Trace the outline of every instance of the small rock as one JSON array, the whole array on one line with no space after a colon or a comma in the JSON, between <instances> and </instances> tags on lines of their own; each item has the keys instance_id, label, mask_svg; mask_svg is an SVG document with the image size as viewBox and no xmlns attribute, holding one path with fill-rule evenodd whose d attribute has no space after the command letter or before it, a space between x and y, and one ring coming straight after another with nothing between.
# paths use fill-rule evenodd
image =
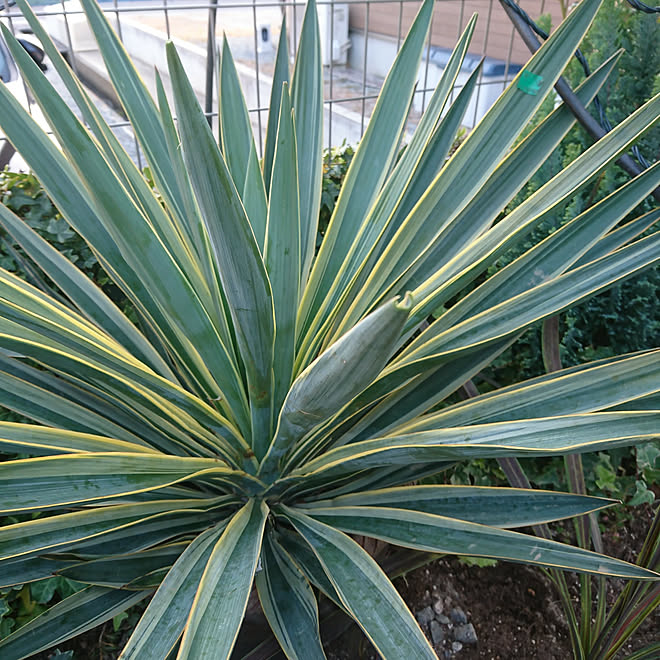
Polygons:
<instances>
[{"instance_id":1,"label":"small rock","mask_svg":"<svg viewBox=\"0 0 660 660\"><path fill-rule=\"evenodd\" d=\"M434 618L434 614L433 609L429 606L428 606L416 613L416 618L420 625L428 625Z\"/></svg>"},{"instance_id":2,"label":"small rock","mask_svg":"<svg viewBox=\"0 0 660 660\"><path fill-rule=\"evenodd\" d=\"M446 616L441 614L437 614L435 618L436 620L445 625L446 625L450 624L450 619Z\"/></svg>"},{"instance_id":3,"label":"small rock","mask_svg":"<svg viewBox=\"0 0 660 660\"><path fill-rule=\"evenodd\" d=\"M450 611L449 615L453 623L458 624L467 624L467 617L464 611L460 608L454 608Z\"/></svg>"},{"instance_id":4,"label":"small rock","mask_svg":"<svg viewBox=\"0 0 660 660\"><path fill-rule=\"evenodd\" d=\"M452 644L452 651L453 653L457 653L463 648L463 644L462 643L458 641L454 641Z\"/></svg>"},{"instance_id":5,"label":"small rock","mask_svg":"<svg viewBox=\"0 0 660 660\"><path fill-rule=\"evenodd\" d=\"M434 645L437 646L441 645L445 637L444 631L441 625L435 620L430 621L430 632L432 640Z\"/></svg>"},{"instance_id":6,"label":"small rock","mask_svg":"<svg viewBox=\"0 0 660 660\"><path fill-rule=\"evenodd\" d=\"M434 603L433 605L433 609L436 615L442 615L444 606L442 601L441 599L437 599Z\"/></svg>"},{"instance_id":7,"label":"small rock","mask_svg":"<svg viewBox=\"0 0 660 660\"><path fill-rule=\"evenodd\" d=\"M473 625L470 623L467 624L459 625L455 627L453 634L454 638L459 642L466 644L476 644L478 640L476 632Z\"/></svg>"}]
</instances>

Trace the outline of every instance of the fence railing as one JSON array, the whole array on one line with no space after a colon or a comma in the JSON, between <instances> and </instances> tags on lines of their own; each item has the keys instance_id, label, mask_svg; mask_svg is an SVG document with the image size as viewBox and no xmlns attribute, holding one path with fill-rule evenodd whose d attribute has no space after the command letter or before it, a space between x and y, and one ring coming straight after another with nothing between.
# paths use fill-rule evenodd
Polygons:
<instances>
[{"instance_id":1,"label":"fence railing","mask_svg":"<svg viewBox=\"0 0 660 660\"><path fill-rule=\"evenodd\" d=\"M153 81L153 66L164 72L164 42L170 38L176 42L207 116L217 118L217 106L215 54L224 32L235 56L260 149L263 143L274 53L282 16L286 15L290 40L290 53L293 58L305 5L304 1L248 0L208 0L113 0L101 3L149 87ZM357 142L364 131L384 77L420 4L419 0L355 0L348 2L318 0L322 39L325 86L325 142L327 146ZM411 127L417 122L438 79L447 54L475 10L481 14L464 70L457 80L458 89L481 58L486 58L475 95L464 120L468 127L475 124L528 57L527 52L497 0L438 0L411 112ZM112 93L86 25L83 12L76 1L62 1L33 6L81 79L112 102ZM560 4L553 0L532 0L521 3L533 17L549 10L557 18ZM0 15L13 32L20 32L25 24L19 11L4 0L5 10ZM129 126L120 115L108 122L116 129ZM135 155L142 160L136 146Z\"/></svg>"}]
</instances>

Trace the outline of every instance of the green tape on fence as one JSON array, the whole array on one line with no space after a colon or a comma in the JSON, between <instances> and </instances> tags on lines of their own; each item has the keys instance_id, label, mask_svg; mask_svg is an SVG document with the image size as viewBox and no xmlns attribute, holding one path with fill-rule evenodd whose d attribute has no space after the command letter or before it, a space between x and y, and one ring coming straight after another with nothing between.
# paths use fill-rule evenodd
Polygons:
<instances>
[{"instance_id":1,"label":"green tape on fence","mask_svg":"<svg viewBox=\"0 0 660 660\"><path fill-rule=\"evenodd\" d=\"M543 80L542 76L533 73L527 70L523 70L518 80L517 87L523 92L530 95L537 95L541 88L541 84Z\"/></svg>"}]
</instances>

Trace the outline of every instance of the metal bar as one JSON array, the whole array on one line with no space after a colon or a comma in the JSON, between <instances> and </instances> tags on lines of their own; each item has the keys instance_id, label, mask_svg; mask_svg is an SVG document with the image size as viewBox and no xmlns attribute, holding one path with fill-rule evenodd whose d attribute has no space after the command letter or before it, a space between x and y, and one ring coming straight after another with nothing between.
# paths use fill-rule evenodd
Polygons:
<instances>
[{"instance_id":1,"label":"metal bar","mask_svg":"<svg viewBox=\"0 0 660 660\"><path fill-rule=\"evenodd\" d=\"M256 0L252 0L253 29L254 33L254 53L255 63L256 85L256 96L258 109L261 105L260 92L260 64L259 66L258 30L256 14ZM257 110L258 137L259 151L260 158L263 156L263 140L262 131L261 110Z\"/></svg>"},{"instance_id":2,"label":"metal bar","mask_svg":"<svg viewBox=\"0 0 660 660\"><path fill-rule=\"evenodd\" d=\"M133 13L145 13L163 11L164 5L131 5L114 8L101 6L102 10L106 12ZM181 11L193 9L208 9L212 7L213 0L204 3L178 4L167 4L168 11ZM33 11L36 16L79 15L84 15L84 11L80 9L66 9L59 11L43 11L34 6ZM358 0L349 0L346 4L392 4L416 2L419 0ZM298 0L291 0L284 2L271 1L259 3L259 7L265 8L270 7L293 7L294 9L302 3ZM239 2L222 3L223 9L246 9L246 4ZM18 18L22 17L20 11L11 10L4 16ZM317 6L334 4L335 0L317 0ZM448 0L454 2L458 0Z\"/></svg>"},{"instance_id":3,"label":"metal bar","mask_svg":"<svg viewBox=\"0 0 660 660\"><path fill-rule=\"evenodd\" d=\"M363 136L364 131L366 104L366 81L368 66L368 40L370 9L370 4L365 2L366 10L365 16L364 37L363 66L362 93L363 99L362 98L361 124L360 135Z\"/></svg>"},{"instance_id":4,"label":"metal bar","mask_svg":"<svg viewBox=\"0 0 660 660\"><path fill-rule=\"evenodd\" d=\"M113 13L115 14L117 23L117 34L122 42L123 38L122 32L119 15L120 13L118 4L118 0L113 0Z\"/></svg>"},{"instance_id":5,"label":"metal bar","mask_svg":"<svg viewBox=\"0 0 660 660\"><path fill-rule=\"evenodd\" d=\"M78 71L76 59L75 52L73 45L70 28L67 16L65 12L64 18L65 28L69 58L69 62L75 74L78 75ZM65 8L64 0L61 0L61 5L64 10Z\"/></svg>"},{"instance_id":6,"label":"metal bar","mask_svg":"<svg viewBox=\"0 0 660 660\"><path fill-rule=\"evenodd\" d=\"M489 0L489 5L483 44L482 49L482 53L483 57L486 57L490 32L491 17L492 17L493 0ZM477 117L479 105L479 100L483 84L483 69L482 67L477 84L475 99L474 104L473 127L477 122Z\"/></svg>"},{"instance_id":7,"label":"metal bar","mask_svg":"<svg viewBox=\"0 0 660 660\"><path fill-rule=\"evenodd\" d=\"M457 25L457 34L456 41L460 38L462 31L463 20L464 14L464 0L461 0L459 18ZM462 88L462 85L454 84L452 87L450 97L450 103L454 102L456 92Z\"/></svg>"},{"instance_id":8,"label":"metal bar","mask_svg":"<svg viewBox=\"0 0 660 660\"><path fill-rule=\"evenodd\" d=\"M400 48L402 40L402 27L403 11L404 1L402 0L400 1L399 10L398 24L397 35L397 53Z\"/></svg>"},{"instance_id":9,"label":"metal bar","mask_svg":"<svg viewBox=\"0 0 660 660\"><path fill-rule=\"evenodd\" d=\"M115 14L116 20L116 31L119 38L123 43L123 36L120 17L121 11L118 4L118 0L113 0L113 8L112 12ZM137 165L140 170L143 170L142 154L140 145L136 135L133 131L133 139L137 161ZM65 22L67 19L66 14L65 16Z\"/></svg>"},{"instance_id":10,"label":"metal bar","mask_svg":"<svg viewBox=\"0 0 660 660\"><path fill-rule=\"evenodd\" d=\"M334 26L335 6L333 1L330 6L330 50L329 73L329 100L327 104L328 106L328 150L332 147L332 102L334 92L333 87L334 65Z\"/></svg>"},{"instance_id":11,"label":"metal bar","mask_svg":"<svg viewBox=\"0 0 660 660\"><path fill-rule=\"evenodd\" d=\"M505 64L504 77L505 85L508 78L511 61L511 59L516 31L515 25L512 25L511 38L510 36L509 47ZM499 3L503 5L502 1Z\"/></svg>"},{"instance_id":12,"label":"metal bar","mask_svg":"<svg viewBox=\"0 0 660 660\"><path fill-rule=\"evenodd\" d=\"M216 36L217 0L212 0L208 13L207 26L207 45L205 83L205 114L212 129L212 119L211 115L213 108L213 92L214 72L216 56Z\"/></svg>"},{"instance_id":13,"label":"metal bar","mask_svg":"<svg viewBox=\"0 0 660 660\"><path fill-rule=\"evenodd\" d=\"M171 38L171 30L169 18L168 0L163 0L163 9L165 22L166 32L169 41Z\"/></svg>"},{"instance_id":14,"label":"metal bar","mask_svg":"<svg viewBox=\"0 0 660 660\"><path fill-rule=\"evenodd\" d=\"M428 34L426 52L426 60L424 70L424 80L422 94L422 102L421 113L424 113L426 106L426 99L428 84L428 77L430 62L432 39L433 18L434 16L432 12ZM463 0L461 0L461 8L463 5Z\"/></svg>"}]
</instances>

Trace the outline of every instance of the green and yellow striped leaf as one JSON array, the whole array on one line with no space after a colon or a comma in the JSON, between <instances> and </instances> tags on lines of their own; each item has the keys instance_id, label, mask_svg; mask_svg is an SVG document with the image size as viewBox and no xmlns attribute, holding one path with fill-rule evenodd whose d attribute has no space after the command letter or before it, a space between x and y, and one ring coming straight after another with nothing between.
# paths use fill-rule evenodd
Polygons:
<instances>
[{"instance_id":1,"label":"green and yellow striped leaf","mask_svg":"<svg viewBox=\"0 0 660 660\"><path fill-rule=\"evenodd\" d=\"M11 634L0 642L0 653L5 660L22 660L94 628L133 606L150 595L152 591L134 591L95 587L89 587L66 598Z\"/></svg>"},{"instance_id":2,"label":"green and yellow striped leaf","mask_svg":"<svg viewBox=\"0 0 660 660\"><path fill-rule=\"evenodd\" d=\"M222 152L236 188L240 192L243 204L259 248L263 251L266 228L267 210L266 191L257 155L251 122L232 55L226 37L224 35L219 70L219 121Z\"/></svg>"},{"instance_id":3,"label":"green and yellow striped leaf","mask_svg":"<svg viewBox=\"0 0 660 660\"><path fill-rule=\"evenodd\" d=\"M351 538L331 527L318 521L299 511L282 506L282 511L312 549L334 587L343 605L364 631L380 655L389 659L412 657L435 659L436 655L410 612L390 581L373 559Z\"/></svg>"},{"instance_id":4,"label":"green and yellow striped leaf","mask_svg":"<svg viewBox=\"0 0 660 660\"><path fill-rule=\"evenodd\" d=\"M293 660L318 660L326 657L320 642L318 611L316 599L309 583L300 570L269 533L265 538L261 554L261 570L257 571L255 581L261 605L272 629L287 657Z\"/></svg>"},{"instance_id":5,"label":"green and yellow striped leaf","mask_svg":"<svg viewBox=\"0 0 660 660\"><path fill-rule=\"evenodd\" d=\"M348 507L322 508L306 508L303 513L321 522L349 533L361 534L406 547L434 552L490 557L581 572L644 580L659 580L660 576L653 571L596 553L555 542L506 530L500 530L484 525L455 520L431 514L391 508L367 507Z\"/></svg>"},{"instance_id":6,"label":"green and yellow striped leaf","mask_svg":"<svg viewBox=\"0 0 660 660\"><path fill-rule=\"evenodd\" d=\"M283 83L289 83L289 46L286 22L286 12L283 15L275 62L269 107L268 120L263 162L263 176L266 192L270 195L271 180L273 172L273 165L280 113Z\"/></svg>"},{"instance_id":7,"label":"green and yellow striped leaf","mask_svg":"<svg viewBox=\"0 0 660 660\"><path fill-rule=\"evenodd\" d=\"M299 509L341 507L383 507L417 511L500 528L510 528L530 526L589 513L615 504L616 500L547 491L514 488L432 485L414 485L395 488L386 488L375 490L366 490L328 499L322 498L313 502L296 505Z\"/></svg>"},{"instance_id":8,"label":"green and yellow striped leaf","mask_svg":"<svg viewBox=\"0 0 660 660\"><path fill-rule=\"evenodd\" d=\"M185 160L212 246L233 322L241 357L246 369L251 417L251 437L253 449L258 458L263 458L271 422L271 401L274 319L271 287L257 242L234 184L174 48L170 42L167 52Z\"/></svg>"},{"instance_id":9,"label":"green and yellow striped leaf","mask_svg":"<svg viewBox=\"0 0 660 660\"><path fill-rule=\"evenodd\" d=\"M205 473L213 472L234 474L219 461L212 459L184 458L146 453L88 453L0 462L0 511L5 512L26 510L45 507L55 507L161 488L197 477Z\"/></svg>"},{"instance_id":10,"label":"green and yellow striped leaf","mask_svg":"<svg viewBox=\"0 0 660 660\"><path fill-rule=\"evenodd\" d=\"M149 574L172 566L189 544L184 542L166 545L136 553L132 553L78 563L58 570L58 574L73 580L92 585L116 588L134 588L131 583Z\"/></svg>"},{"instance_id":11,"label":"green and yellow striped leaf","mask_svg":"<svg viewBox=\"0 0 660 660\"><path fill-rule=\"evenodd\" d=\"M284 83L281 92L281 105L274 154L272 183L268 207L264 259L272 290L275 315L275 340L273 358L274 381L273 386L273 413L278 416L283 401L291 385L295 355L297 303L300 291L301 248L300 243L300 208L298 182L296 136L288 85Z\"/></svg>"},{"instance_id":12,"label":"green and yellow striped leaf","mask_svg":"<svg viewBox=\"0 0 660 660\"><path fill-rule=\"evenodd\" d=\"M660 413L656 412L629 412L601 413L521 420L450 428L443 428L359 442L332 450L291 472L290 479L319 480L326 481L376 467L400 467L426 463L464 460L478 456L491 458L532 455L542 456L555 454L579 453L632 444L657 437Z\"/></svg>"},{"instance_id":13,"label":"green and yellow striped leaf","mask_svg":"<svg viewBox=\"0 0 660 660\"><path fill-rule=\"evenodd\" d=\"M0 450L9 453L39 455L45 456L72 453L104 453L108 452L133 453L158 453L144 445L96 435L46 427L38 425L6 422L0 421Z\"/></svg>"},{"instance_id":14,"label":"green and yellow striped leaf","mask_svg":"<svg viewBox=\"0 0 660 660\"><path fill-rule=\"evenodd\" d=\"M309 0L306 7L291 83L291 99L294 112L297 146L300 201L300 219L301 283L306 282L314 255L321 195L322 177L323 109L323 72L321 56L321 44L315 0ZM285 76L282 71L282 81L276 80L280 85ZM285 68L282 62L280 71ZM277 59L285 57L284 53Z\"/></svg>"},{"instance_id":15,"label":"green and yellow striped leaf","mask_svg":"<svg viewBox=\"0 0 660 660\"><path fill-rule=\"evenodd\" d=\"M215 545L200 581L182 639L178 658L182 660L209 660L217 658L228 658L234 645L247 603L260 552L268 508L265 503L250 500L232 519Z\"/></svg>"},{"instance_id":16,"label":"green and yellow striped leaf","mask_svg":"<svg viewBox=\"0 0 660 660\"><path fill-rule=\"evenodd\" d=\"M202 576L214 547L227 524L221 524L206 531L195 538L180 556L161 584L120 655L121 660L164 659L176 644L184 630Z\"/></svg>"},{"instance_id":17,"label":"green and yellow striped leaf","mask_svg":"<svg viewBox=\"0 0 660 660\"><path fill-rule=\"evenodd\" d=\"M46 551L59 552L75 545L79 549L85 548L88 540L92 547L98 543L102 544L102 554L119 554L123 551L129 552L149 547L148 532L158 532L158 542L168 539L180 533L176 525L208 527L215 513L207 513L215 504L220 505L222 499L189 499L187 500L164 500L134 504L121 504L76 511L4 526L0 530L0 560L15 560L20 557L26 558L42 554ZM113 549L108 532L121 530L120 538L126 543L121 549ZM135 525L138 536L145 536L131 542L131 527ZM87 555L95 553L79 550Z\"/></svg>"}]
</instances>

